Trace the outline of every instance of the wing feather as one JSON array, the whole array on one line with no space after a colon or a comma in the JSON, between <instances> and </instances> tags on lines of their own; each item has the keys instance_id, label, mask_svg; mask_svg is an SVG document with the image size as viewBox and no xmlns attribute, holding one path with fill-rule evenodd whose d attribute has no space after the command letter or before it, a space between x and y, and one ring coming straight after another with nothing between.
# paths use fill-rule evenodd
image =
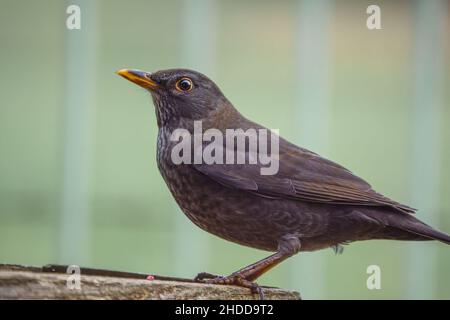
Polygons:
<instances>
[{"instance_id":1,"label":"wing feather","mask_svg":"<svg viewBox=\"0 0 450 320\"><path fill-rule=\"evenodd\" d=\"M405 213L413 213L417 210L394 201L378 193L371 188L370 184L355 175L347 169L308 150L296 146L280 138L279 172L274 175L261 175L260 170L262 166L258 164L194 164L194 168L214 180L228 187L250 192L263 197L292 199L300 201L304 201L342 205L379 206L389 207L397 211Z\"/></svg>"}]
</instances>

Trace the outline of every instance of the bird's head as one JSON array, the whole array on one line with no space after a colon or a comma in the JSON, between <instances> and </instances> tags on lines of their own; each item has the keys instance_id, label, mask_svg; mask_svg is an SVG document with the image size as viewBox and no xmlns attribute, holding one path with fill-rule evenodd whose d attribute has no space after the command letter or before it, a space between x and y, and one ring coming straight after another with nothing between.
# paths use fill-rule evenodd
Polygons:
<instances>
[{"instance_id":1,"label":"bird's head","mask_svg":"<svg viewBox=\"0 0 450 320\"><path fill-rule=\"evenodd\" d=\"M175 124L185 120L189 121L207 119L211 114L228 105L230 105L216 84L203 74L195 71L184 69L175 69L163 70L152 73L138 70L128 69L122 69L116 73L146 89L151 93L156 109L159 127L169 123Z\"/></svg>"}]
</instances>

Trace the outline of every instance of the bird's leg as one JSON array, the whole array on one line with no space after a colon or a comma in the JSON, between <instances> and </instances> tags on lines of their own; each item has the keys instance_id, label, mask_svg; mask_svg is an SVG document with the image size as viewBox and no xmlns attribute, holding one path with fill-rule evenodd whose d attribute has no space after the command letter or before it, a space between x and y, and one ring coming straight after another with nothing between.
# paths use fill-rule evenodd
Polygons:
<instances>
[{"instance_id":1,"label":"bird's leg","mask_svg":"<svg viewBox=\"0 0 450 320\"><path fill-rule=\"evenodd\" d=\"M259 277L280 263L296 253L300 250L300 242L298 236L290 235L283 237L279 244L278 251L272 255L237 271L228 276L217 276L207 273L201 273L194 279L201 282L213 284L234 285L245 287L251 289L253 293L258 293L262 300L264 297L261 287L257 283L253 282Z\"/></svg>"}]
</instances>

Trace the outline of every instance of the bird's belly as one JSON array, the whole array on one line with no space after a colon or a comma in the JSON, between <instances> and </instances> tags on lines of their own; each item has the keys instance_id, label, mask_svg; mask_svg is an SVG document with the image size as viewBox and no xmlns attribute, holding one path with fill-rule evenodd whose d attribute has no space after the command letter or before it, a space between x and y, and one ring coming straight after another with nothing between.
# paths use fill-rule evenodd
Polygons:
<instances>
[{"instance_id":1,"label":"bird's belly","mask_svg":"<svg viewBox=\"0 0 450 320\"><path fill-rule=\"evenodd\" d=\"M193 166L185 164L175 165L171 159L171 148L168 133L160 132L158 138L158 153L157 157L158 167L176 202L191 221L204 230L227 240L251 247L271 251L277 251L279 239L288 234L297 234L302 243L302 251L309 251L321 249L349 240L348 236L354 223L347 220L347 213L341 208L330 208L329 205L285 199L275 199L263 197L244 191L223 186L212 179L196 170Z\"/></svg>"},{"instance_id":2,"label":"bird's belly","mask_svg":"<svg viewBox=\"0 0 450 320\"><path fill-rule=\"evenodd\" d=\"M297 234L301 237L310 237L323 234L327 224L327 214L323 214L317 210L309 208L308 204L282 199L271 199L258 196L239 190L228 188L212 180L188 165L176 165L166 162L160 162L159 166L161 173L178 205L191 221L204 230L227 240L251 247L269 251L276 251L278 247L278 242L284 234ZM305 246L303 250L309 250ZM330 246L325 244L321 247Z\"/></svg>"}]
</instances>

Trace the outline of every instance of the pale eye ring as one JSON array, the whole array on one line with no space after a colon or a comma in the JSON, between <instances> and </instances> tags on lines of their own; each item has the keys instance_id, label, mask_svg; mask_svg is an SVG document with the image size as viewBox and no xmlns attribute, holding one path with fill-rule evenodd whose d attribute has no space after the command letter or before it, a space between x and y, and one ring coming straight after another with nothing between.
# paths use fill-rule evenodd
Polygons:
<instances>
[{"instance_id":1,"label":"pale eye ring","mask_svg":"<svg viewBox=\"0 0 450 320\"><path fill-rule=\"evenodd\" d=\"M179 91L184 92L188 92L192 90L193 88L193 83L191 79L186 77L183 77L176 82L176 89Z\"/></svg>"}]
</instances>

